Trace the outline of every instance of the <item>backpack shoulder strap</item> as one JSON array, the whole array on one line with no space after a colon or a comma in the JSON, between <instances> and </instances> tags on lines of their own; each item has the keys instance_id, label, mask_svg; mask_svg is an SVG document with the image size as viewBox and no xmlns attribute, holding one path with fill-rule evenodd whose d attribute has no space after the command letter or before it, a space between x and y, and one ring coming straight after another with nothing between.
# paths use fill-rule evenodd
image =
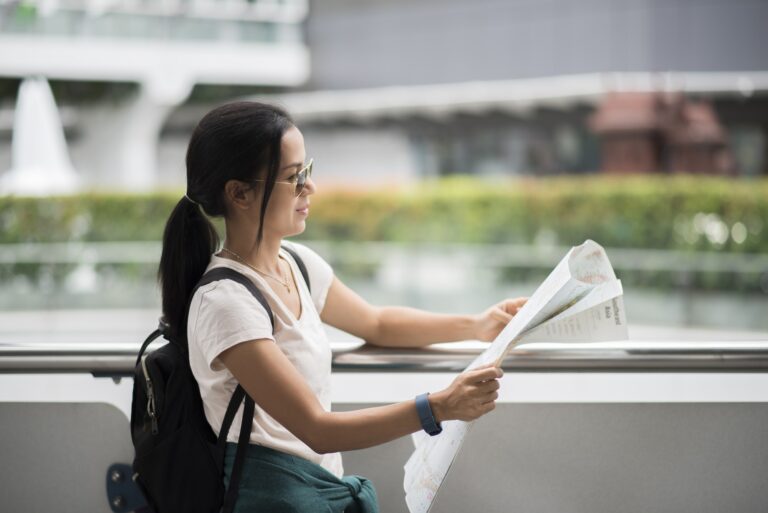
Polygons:
<instances>
[{"instance_id":1,"label":"backpack shoulder strap","mask_svg":"<svg viewBox=\"0 0 768 513\"><path fill-rule=\"evenodd\" d=\"M162 326L163 322L161 319L161 326L150 334L145 340L142 344L138 353L136 361L134 367L138 366L140 361L148 346L155 340L164 334Z\"/></svg>"},{"instance_id":2,"label":"backpack shoulder strap","mask_svg":"<svg viewBox=\"0 0 768 513\"><path fill-rule=\"evenodd\" d=\"M272 324L272 328L274 332L274 321L272 311L266 299L262 293L250 279L236 270L226 267L217 267L205 273L196 286L190 297L193 296L197 289L210 283L223 280L232 280L244 286L265 309Z\"/></svg>"},{"instance_id":3,"label":"backpack shoulder strap","mask_svg":"<svg viewBox=\"0 0 768 513\"><path fill-rule=\"evenodd\" d=\"M255 404L252 398L248 396L242 386L238 384L229 402L217 440L218 453L223 457L227 436L239 405L244 402L244 410L239 434L236 454L229 486L226 491L222 508L222 513L232 513L237 499L241 472L246 449L250 440L251 425L254 414ZM243 285L259 302L266 309L274 332L274 320L272 311L265 297L250 279L236 270L225 267L218 267L206 272L196 286L192 294L200 287L213 282L228 279ZM223 465L223 461L219 464Z\"/></svg>"},{"instance_id":4,"label":"backpack shoulder strap","mask_svg":"<svg viewBox=\"0 0 768 513\"><path fill-rule=\"evenodd\" d=\"M273 332L275 328L274 323L273 313L266 299L262 293L250 279L241 273L233 269L226 267L217 267L205 273L196 286L192 293L193 296L197 289L210 283L223 280L232 280L244 286L265 309L271 322ZM222 427L218 439L218 446L222 450L226 441L226 436L234 419L235 414L240 404L244 399L252 401L245 393L244 389L239 384L232 396L223 420Z\"/></svg>"},{"instance_id":5,"label":"backpack shoulder strap","mask_svg":"<svg viewBox=\"0 0 768 513\"><path fill-rule=\"evenodd\" d=\"M301 273L309 291L311 294L311 286L309 278L308 271L304 262L301 258L296 251L286 245L280 246L287 251L292 257L296 263Z\"/></svg>"},{"instance_id":6,"label":"backpack shoulder strap","mask_svg":"<svg viewBox=\"0 0 768 513\"><path fill-rule=\"evenodd\" d=\"M226 490L221 512L224 513L233 513L238 496L240 479L246 450L250 440L250 435L255 409L255 403L253 399L245 393L239 384L229 405L240 405L241 398L235 402L239 390L245 399L241 427L231 474L229 487ZM226 434L222 437L220 434L218 443L220 454L224 454L224 445L226 442ZM221 433L226 433L223 429Z\"/></svg>"}]
</instances>

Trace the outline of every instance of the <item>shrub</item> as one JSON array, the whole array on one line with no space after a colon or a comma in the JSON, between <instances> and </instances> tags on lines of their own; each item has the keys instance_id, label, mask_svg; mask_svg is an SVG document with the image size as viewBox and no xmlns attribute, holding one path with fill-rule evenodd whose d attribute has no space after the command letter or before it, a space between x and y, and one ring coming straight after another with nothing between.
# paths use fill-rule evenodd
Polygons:
<instances>
[{"instance_id":1,"label":"shrub","mask_svg":"<svg viewBox=\"0 0 768 513\"><path fill-rule=\"evenodd\" d=\"M768 180L741 180L718 178L645 176L621 177L591 176L485 182L467 177L425 182L416 186L382 190L326 190L312 199L312 208L304 239L339 241L444 242L533 244L541 242L569 246L590 238L607 247L623 247L759 253L768 252ZM180 196L180 191L143 194L92 193L66 197L0 197L0 243L78 241L160 241L165 221Z\"/></svg>"}]
</instances>

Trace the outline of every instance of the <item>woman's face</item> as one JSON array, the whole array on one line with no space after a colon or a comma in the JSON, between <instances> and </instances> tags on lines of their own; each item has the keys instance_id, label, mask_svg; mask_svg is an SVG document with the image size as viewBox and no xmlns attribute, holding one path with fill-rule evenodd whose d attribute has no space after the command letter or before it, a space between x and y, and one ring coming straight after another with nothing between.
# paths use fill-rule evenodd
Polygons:
<instances>
[{"instance_id":1,"label":"woman's face","mask_svg":"<svg viewBox=\"0 0 768 513\"><path fill-rule=\"evenodd\" d=\"M281 143L281 165L265 216L264 227L265 236L274 236L282 238L302 233L306 226L306 219L309 213L309 196L315 192L316 188L311 178L307 178L305 185L299 196L295 194L296 187L297 173L306 166L306 157L303 136L296 127L291 127L283 136Z\"/></svg>"}]
</instances>

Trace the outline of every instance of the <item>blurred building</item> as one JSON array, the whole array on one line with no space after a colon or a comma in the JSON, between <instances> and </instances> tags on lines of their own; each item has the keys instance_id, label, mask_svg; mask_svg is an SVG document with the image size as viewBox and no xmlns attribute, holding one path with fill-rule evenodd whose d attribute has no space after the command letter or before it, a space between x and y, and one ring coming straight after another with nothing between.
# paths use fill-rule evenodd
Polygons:
<instances>
[{"instance_id":1,"label":"blurred building","mask_svg":"<svg viewBox=\"0 0 768 513\"><path fill-rule=\"evenodd\" d=\"M599 135L601 144L601 170L607 173L684 173L720 175L733 174L735 170L723 129L711 104L706 100L691 101L681 94L624 92L606 94L598 106L597 111L590 121L593 130Z\"/></svg>"},{"instance_id":2,"label":"blurred building","mask_svg":"<svg viewBox=\"0 0 768 513\"><path fill-rule=\"evenodd\" d=\"M293 113L306 136L308 150L326 182L359 185L405 182L424 177L469 173L485 176L584 173L613 168L611 157L601 158L600 136L592 132L590 122L603 98L618 91L679 96L678 124L664 128L665 144L645 141L655 165L642 165L643 169L705 172L713 161L740 175L768 175L768 40L768 2L761 0L508 0L456 1L353 0L291 1L169 1L158 3L103 0L86 4L103 6L103 12L87 12L79 23L70 24L69 42L110 32L113 25L96 30L91 25L115 23L129 39L161 53L174 47L154 70L173 77L182 63L190 67L187 83L267 86L270 93L247 96L282 102ZM163 186L183 183L183 156L193 125L212 106L233 96L229 92L206 101L194 97L164 111L155 131L157 167L150 174L135 160L132 173L145 173L139 183ZM103 131L99 122L124 108L120 106L99 107L102 117L92 115L92 108L72 108L66 126L75 167L89 172L99 184L112 185L105 177L128 172L111 168L109 157L93 165L93 156L123 135ZM43 72L42 65L5 71L0 57L0 72L10 77ZM55 6L58 13L69 1L24 2L24 5ZM136 73L147 67L123 54L115 54L114 62L133 62ZM0 55L7 55L6 49L8 14L4 15ZM140 6L145 11L117 14L125 5ZM0 165L4 164L6 140L0 143ZM114 80L137 82L137 77L124 74ZM112 159L131 161L122 153L112 153ZM8 13L17 3L0 2ZM232 65L230 75L219 69L228 63ZM45 30L38 29L37 38L46 39ZM82 79L104 80L91 74Z\"/></svg>"},{"instance_id":3,"label":"blurred building","mask_svg":"<svg viewBox=\"0 0 768 513\"><path fill-rule=\"evenodd\" d=\"M590 131L589 120L601 100L613 91L684 93L689 115L696 117L699 100L707 101L720 123L723 146L731 149L734 169L741 175L768 174L768 54L761 49L768 47L768 2L757 0L600 0L480 1L426 0L415 3L402 0L358 2L349 0L311 2L307 36L312 56L310 80L303 91L282 97L301 121L311 150L324 173L338 173L340 182L362 174L365 182L372 169L380 177L431 176L455 173L542 175L591 172L604 168L599 137ZM688 135L677 132L659 169L685 169L700 171L685 140Z\"/></svg>"},{"instance_id":4,"label":"blurred building","mask_svg":"<svg viewBox=\"0 0 768 513\"><path fill-rule=\"evenodd\" d=\"M309 73L308 53L302 33L307 11L306 0L111 0L0 0L0 76L12 78L39 77L60 81L129 85L117 101L111 98L70 105L63 118L75 167L91 186L142 190L158 186L160 170L166 165L162 159L164 141L160 134L170 112L186 102L196 84L225 85L233 84L287 88L306 83ZM0 130L10 136L14 105L7 97L0 112ZM10 138L4 138L0 147L0 173L9 168Z\"/></svg>"}]
</instances>

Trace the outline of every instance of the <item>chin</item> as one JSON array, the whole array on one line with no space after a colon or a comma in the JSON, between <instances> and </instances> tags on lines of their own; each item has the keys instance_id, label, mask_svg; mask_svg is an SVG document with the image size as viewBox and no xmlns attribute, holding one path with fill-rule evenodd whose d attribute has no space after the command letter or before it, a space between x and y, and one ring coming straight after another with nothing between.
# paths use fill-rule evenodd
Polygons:
<instances>
[{"instance_id":1,"label":"chin","mask_svg":"<svg viewBox=\"0 0 768 513\"><path fill-rule=\"evenodd\" d=\"M306 223L302 220L294 226L294 228L291 232L290 234L286 235L287 237L294 236L298 235L304 232L306 228Z\"/></svg>"}]
</instances>

